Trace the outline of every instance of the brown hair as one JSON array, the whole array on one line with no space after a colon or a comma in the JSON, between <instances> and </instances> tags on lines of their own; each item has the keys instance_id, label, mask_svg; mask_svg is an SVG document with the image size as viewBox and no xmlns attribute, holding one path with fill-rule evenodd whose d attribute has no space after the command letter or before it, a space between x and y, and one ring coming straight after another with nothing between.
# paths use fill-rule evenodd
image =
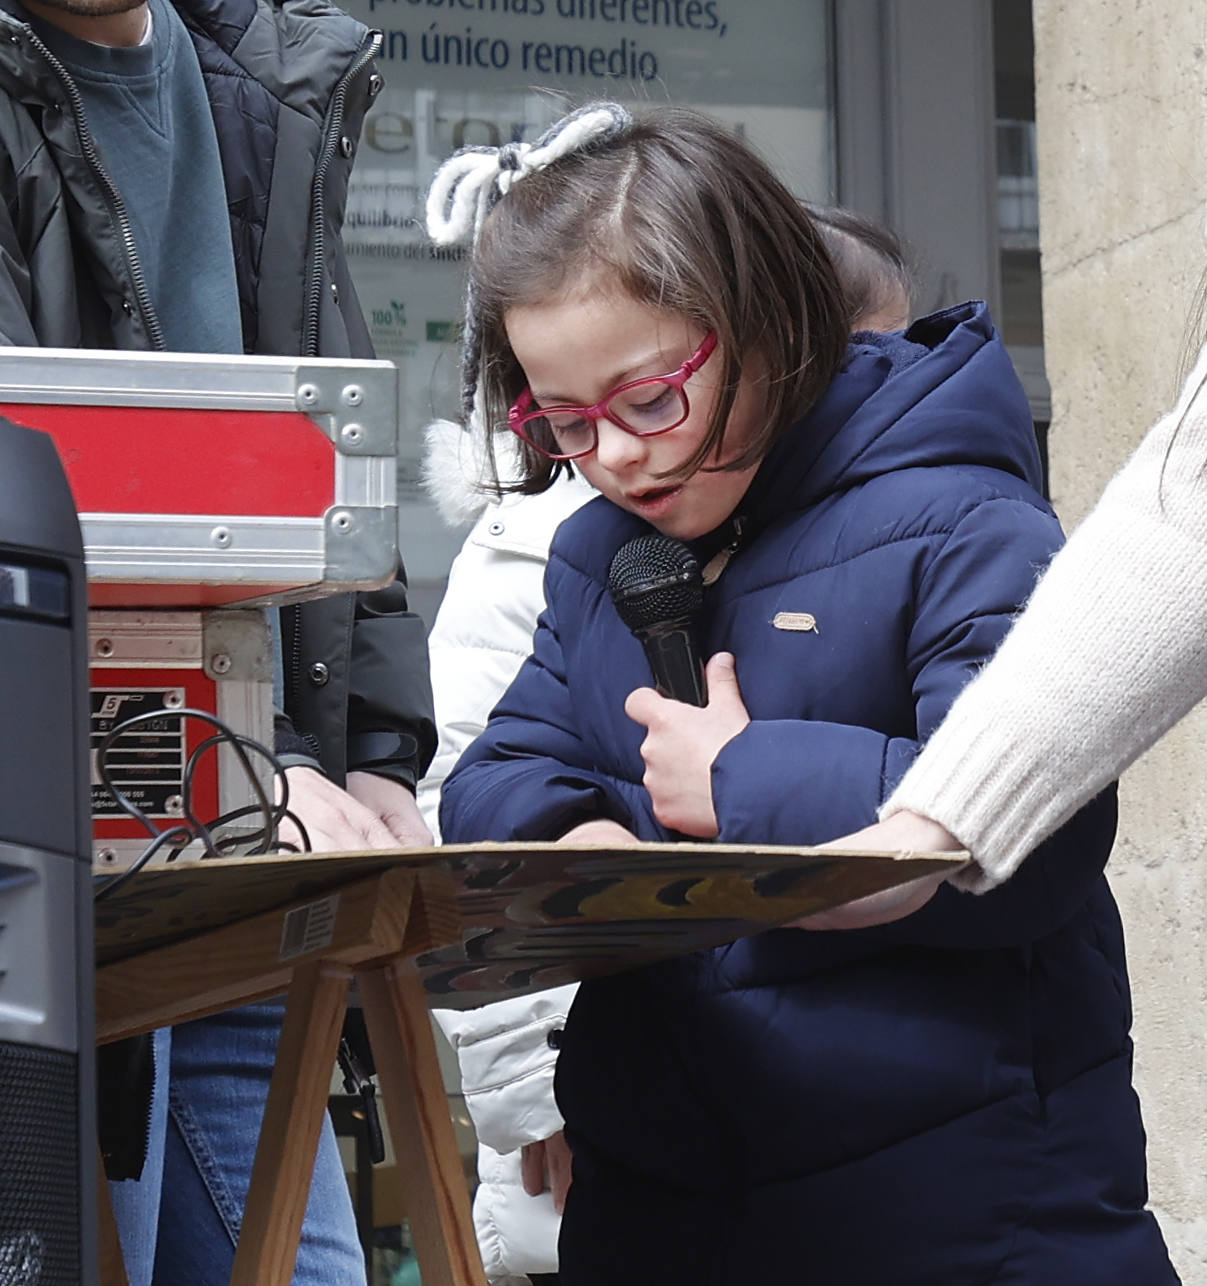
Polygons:
<instances>
[{"instance_id":1,"label":"brown hair","mask_svg":"<svg viewBox=\"0 0 1207 1286\"><path fill-rule=\"evenodd\" d=\"M846 301L848 325L854 330L863 329L860 323L882 312L899 299L904 303L907 315L912 309L917 289L915 269L901 239L886 225L847 208L804 204L822 234L841 283Z\"/></svg>"},{"instance_id":2,"label":"brown hair","mask_svg":"<svg viewBox=\"0 0 1207 1286\"><path fill-rule=\"evenodd\" d=\"M682 108L662 108L513 182L482 225L471 265L470 289L478 351L467 355L480 389L488 438L506 425L507 410L527 383L506 336L507 311L543 301L580 282L609 282L644 304L688 318L717 332L722 366L721 392L702 443L675 475L693 474L723 444L725 428L745 368L766 372L766 422L726 469L741 469L762 458L773 442L816 401L839 368L848 338L847 305L830 256L813 220L760 157L715 122ZM522 481L512 489L535 493L549 487L559 466L524 445Z\"/></svg>"}]
</instances>

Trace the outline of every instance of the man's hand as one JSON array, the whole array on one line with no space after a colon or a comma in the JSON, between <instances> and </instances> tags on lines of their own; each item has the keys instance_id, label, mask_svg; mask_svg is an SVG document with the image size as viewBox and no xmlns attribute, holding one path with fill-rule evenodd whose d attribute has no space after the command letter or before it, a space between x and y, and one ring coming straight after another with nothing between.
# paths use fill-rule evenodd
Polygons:
<instances>
[{"instance_id":1,"label":"man's hand","mask_svg":"<svg viewBox=\"0 0 1207 1286\"><path fill-rule=\"evenodd\" d=\"M521 1175L525 1192L531 1196L536 1196L547 1190L551 1192L555 1211L560 1215L564 1212L565 1199L572 1181L572 1154L561 1130L545 1140L524 1145L521 1150Z\"/></svg>"},{"instance_id":2,"label":"man's hand","mask_svg":"<svg viewBox=\"0 0 1207 1286\"><path fill-rule=\"evenodd\" d=\"M347 790L352 797L376 815L391 833L395 846L431 846L434 838L422 817L414 794L401 783L370 772L354 771L347 774Z\"/></svg>"},{"instance_id":3,"label":"man's hand","mask_svg":"<svg viewBox=\"0 0 1207 1286\"><path fill-rule=\"evenodd\" d=\"M289 787L289 809L299 817L306 829L313 851L355 851L431 843L431 838L421 820L416 819L424 838L400 838L383 817L383 812L397 809L397 794L406 795L413 810L415 802L404 786L378 777L367 791L368 805L336 785L314 768L299 765L285 769ZM301 836L287 817L279 829L280 839L301 849ZM367 777L373 774L353 773L348 780ZM357 789L363 789L363 783L356 782ZM404 803L402 816L407 817Z\"/></svg>"},{"instance_id":4,"label":"man's hand","mask_svg":"<svg viewBox=\"0 0 1207 1286\"><path fill-rule=\"evenodd\" d=\"M946 877L946 872L924 876L908 883L796 921L786 927L818 930L857 929L894 921L913 913L928 902ZM821 847L865 851L930 853L963 850L960 842L939 824L925 817L905 810L859 831L832 841Z\"/></svg>"},{"instance_id":5,"label":"man's hand","mask_svg":"<svg viewBox=\"0 0 1207 1286\"><path fill-rule=\"evenodd\" d=\"M625 701L625 714L648 729L640 750L646 766L643 783L651 797L654 814L663 825L688 835L712 840L719 832L712 795L710 770L721 749L751 722L741 695L733 655L721 652L711 658L706 668L709 703L701 708L665 698L651 688L638 688Z\"/></svg>"}]
</instances>

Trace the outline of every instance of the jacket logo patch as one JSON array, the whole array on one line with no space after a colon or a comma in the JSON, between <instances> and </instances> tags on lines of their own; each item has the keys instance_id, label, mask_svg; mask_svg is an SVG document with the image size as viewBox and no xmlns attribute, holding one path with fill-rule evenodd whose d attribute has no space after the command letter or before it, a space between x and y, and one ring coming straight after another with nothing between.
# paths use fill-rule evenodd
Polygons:
<instances>
[{"instance_id":1,"label":"jacket logo patch","mask_svg":"<svg viewBox=\"0 0 1207 1286\"><path fill-rule=\"evenodd\" d=\"M786 631L819 633L816 619L811 613L793 612L779 612L773 617L772 624L775 628Z\"/></svg>"}]
</instances>

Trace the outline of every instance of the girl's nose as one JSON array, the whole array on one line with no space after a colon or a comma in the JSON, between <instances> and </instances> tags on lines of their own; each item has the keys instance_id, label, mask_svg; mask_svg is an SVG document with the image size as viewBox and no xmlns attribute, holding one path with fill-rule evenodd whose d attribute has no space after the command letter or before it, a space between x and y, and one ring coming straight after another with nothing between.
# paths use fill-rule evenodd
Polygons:
<instances>
[{"instance_id":1,"label":"girl's nose","mask_svg":"<svg viewBox=\"0 0 1207 1286\"><path fill-rule=\"evenodd\" d=\"M639 437L626 431L606 418L600 418L597 422L597 438L596 457L600 466L612 473L624 473L643 459L648 445Z\"/></svg>"}]
</instances>

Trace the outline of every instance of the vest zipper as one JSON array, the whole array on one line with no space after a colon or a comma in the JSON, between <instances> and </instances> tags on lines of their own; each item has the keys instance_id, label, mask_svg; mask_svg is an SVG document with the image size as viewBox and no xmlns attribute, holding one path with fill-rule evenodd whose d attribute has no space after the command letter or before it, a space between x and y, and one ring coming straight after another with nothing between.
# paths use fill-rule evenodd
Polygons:
<instances>
[{"instance_id":1,"label":"vest zipper","mask_svg":"<svg viewBox=\"0 0 1207 1286\"><path fill-rule=\"evenodd\" d=\"M105 169L88 129L81 96L76 85L64 66L32 30L27 28L30 43L45 59L64 89L77 127L83 156L97 179L110 208L110 212L117 226L135 296L135 300L152 348L163 352L167 347L161 326L148 292L131 225L123 198Z\"/></svg>"},{"instance_id":2,"label":"vest zipper","mask_svg":"<svg viewBox=\"0 0 1207 1286\"><path fill-rule=\"evenodd\" d=\"M317 356L319 343L318 331L323 279L325 240L325 186L328 172L335 155L342 127L345 104L349 85L381 49L382 37L380 31L372 31L357 55L334 89L326 128L316 167L311 203L311 257L304 311L301 352L305 356Z\"/></svg>"}]
</instances>

